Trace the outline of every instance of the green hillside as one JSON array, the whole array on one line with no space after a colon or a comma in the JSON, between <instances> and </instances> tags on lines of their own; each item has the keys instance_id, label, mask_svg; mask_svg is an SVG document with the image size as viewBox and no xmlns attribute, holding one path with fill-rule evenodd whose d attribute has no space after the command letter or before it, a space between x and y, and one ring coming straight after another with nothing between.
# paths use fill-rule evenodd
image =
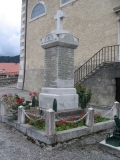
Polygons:
<instances>
[{"instance_id":1,"label":"green hillside","mask_svg":"<svg viewBox=\"0 0 120 160\"><path fill-rule=\"evenodd\" d=\"M19 63L20 61L20 56L18 55L16 56L11 57L9 56L0 56L0 63Z\"/></svg>"}]
</instances>

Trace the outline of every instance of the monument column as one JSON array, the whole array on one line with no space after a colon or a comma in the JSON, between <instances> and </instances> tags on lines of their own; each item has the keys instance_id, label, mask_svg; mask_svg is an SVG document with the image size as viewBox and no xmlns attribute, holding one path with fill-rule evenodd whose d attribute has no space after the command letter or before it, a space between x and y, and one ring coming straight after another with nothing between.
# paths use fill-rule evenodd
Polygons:
<instances>
[{"instance_id":1,"label":"monument column","mask_svg":"<svg viewBox=\"0 0 120 160\"><path fill-rule=\"evenodd\" d=\"M40 104L39 102L40 107L45 108L52 108L53 106L53 100L56 99L57 101L58 110L60 110L73 109L78 108L78 95L76 94L76 90L74 87L74 51L78 46L78 39L65 30L63 30L63 19L65 15L62 10L58 10L56 16L54 17L57 22L57 29L44 37L41 43L41 47L45 49L44 62L44 86L41 90L41 92L39 96L39 98Z\"/></svg>"}]
</instances>

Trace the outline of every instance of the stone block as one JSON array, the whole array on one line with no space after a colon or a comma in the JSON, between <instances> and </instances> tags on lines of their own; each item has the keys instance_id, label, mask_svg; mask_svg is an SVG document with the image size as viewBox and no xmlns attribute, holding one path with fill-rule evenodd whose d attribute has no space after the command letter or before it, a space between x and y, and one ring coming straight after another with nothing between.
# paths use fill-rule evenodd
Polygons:
<instances>
[{"instance_id":1,"label":"stone block","mask_svg":"<svg viewBox=\"0 0 120 160\"><path fill-rule=\"evenodd\" d=\"M114 121L115 120L108 120L110 121L102 122L94 124L93 130L91 131L96 132L103 130L109 129L113 127Z\"/></svg>"},{"instance_id":2,"label":"stone block","mask_svg":"<svg viewBox=\"0 0 120 160\"><path fill-rule=\"evenodd\" d=\"M53 110L53 102L55 98L57 101L57 109L60 110L75 109L79 108L78 107L78 95L76 94L48 94L40 93L39 98L39 106L43 108L48 108L46 109L52 108Z\"/></svg>"},{"instance_id":3,"label":"stone block","mask_svg":"<svg viewBox=\"0 0 120 160\"><path fill-rule=\"evenodd\" d=\"M47 111L46 109L46 114L45 127L45 131L47 135L52 136L50 135L55 135L55 113L52 109L48 109Z\"/></svg>"},{"instance_id":4,"label":"stone block","mask_svg":"<svg viewBox=\"0 0 120 160\"><path fill-rule=\"evenodd\" d=\"M76 49L78 47L79 43L79 39L70 34L66 33L67 34L60 34L58 38L57 34L51 33L47 35L42 39L41 46L41 47L45 49L50 48L52 48L56 46L66 47L67 48Z\"/></svg>"},{"instance_id":5,"label":"stone block","mask_svg":"<svg viewBox=\"0 0 120 160\"><path fill-rule=\"evenodd\" d=\"M27 133L27 129L32 126L28 125L29 124L19 124L17 121L16 125L16 129L18 129L20 131L25 134Z\"/></svg>"},{"instance_id":6,"label":"stone block","mask_svg":"<svg viewBox=\"0 0 120 160\"><path fill-rule=\"evenodd\" d=\"M41 93L50 94L59 94L57 95L66 94L76 94L76 89L74 88L48 88L44 87L41 89Z\"/></svg>"},{"instance_id":7,"label":"stone block","mask_svg":"<svg viewBox=\"0 0 120 160\"><path fill-rule=\"evenodd\" d=\"M27 134L28 136L38 140L47 144L53 144L57 141L55 141L55 136L47 136L45 132L43 131L41 131L35 128L35 127L31 127L27 129Z\"/></svg>"},{"instance_id":8,"label":"stone block","mask_svg":"<svg viewBox=\"0 0 120 160\"><path fill-rule=\"evenodd\" d=\"M90 134L90 128L85 126L81 127L80 127L69 130L61 131L56 133L56 142L62 142L70 140L76 138Z\"/></svg>"},{"instance_id":9,"label":"stone block","mask_svg":"<svg viewBox=\"0 0 120 160\"><path fill-rule=\"evenodd\" d=\"M25 123L25 115L23 110L23 106L19 106L18 109L18 123L23 124Z\"/></svg>"},{"instance_id":10,"label":"stone block","mask_svg":"<svg viewBox=\"0 0 120 160\"><path fill-rule=\"evenodd\" d=\"M6 112L5 103L1 103L0 108L0 112L1 116L5 116L6 114Z\"/></svg>"},{"instance_id":11,"label":"stone block","mask_svg":"<svg viewBox=\"0 0 120 160\"><path fill-rule=\"evenodd\" d=\"M86 119L86 125L90 127L92 127L94 124L94 109L92 108L88 108L88 113Z\"/></svg>"}]
</instances>

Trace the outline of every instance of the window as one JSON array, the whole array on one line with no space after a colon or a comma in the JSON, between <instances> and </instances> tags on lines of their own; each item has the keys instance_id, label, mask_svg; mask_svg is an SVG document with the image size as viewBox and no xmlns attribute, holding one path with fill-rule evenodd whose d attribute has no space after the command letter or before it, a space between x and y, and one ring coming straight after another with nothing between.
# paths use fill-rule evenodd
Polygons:
<instances>
[{"instance_id":1,"label":"window","mask_svg":"<svg viewBox=\"0 0 120 160\"><path fill-rule=\"evenodd\" d=\"M45 3L43 2L41 2L36 5L35 6L32 11L31 16L31 20L37 19L37 18L42 16L46 14L46 10Z\"/></svg>"},{"instance_id":2,"label":"window","mask_svg":"<svg viewBox=\"0 0 120 160\"><path fill-rule=\"evenodd\" d=\"M74 1L76 0L61 0L61 4L60 5L61 7L65 5Z\"/></svg>"}]
</instances>

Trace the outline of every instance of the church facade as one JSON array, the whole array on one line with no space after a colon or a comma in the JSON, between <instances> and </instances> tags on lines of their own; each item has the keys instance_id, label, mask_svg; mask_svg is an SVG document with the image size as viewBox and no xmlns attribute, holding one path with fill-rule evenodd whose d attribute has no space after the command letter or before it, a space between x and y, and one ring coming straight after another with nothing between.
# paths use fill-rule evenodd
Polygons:
<instances>
[{"instance_id":1,"label":"church facade","mask_svg":"<svg viewBox=\"0 0 120 160\"><path fill-rule=\"evenodd\" d=\"M75 51L75 63L74 61L75 70L83 64L96 53L102 48L106 46L111 46L120 44L120 19L119 15L120 7L120 0L60 0L46 0L42 1L38 0L22 0L21 25L21 29L20 52L20 68L18 82L17 87L21 89L32 91L40 91L40 89L43 85L44 58L44 51L41 46L41 39L46 35L52 31L56 29L56 21L54 20L54 16L59 9L63 10L66 15L63 24L63 29L67 30L73 35L79 39L79 47Z\"/></svg>"}]
</instances>

